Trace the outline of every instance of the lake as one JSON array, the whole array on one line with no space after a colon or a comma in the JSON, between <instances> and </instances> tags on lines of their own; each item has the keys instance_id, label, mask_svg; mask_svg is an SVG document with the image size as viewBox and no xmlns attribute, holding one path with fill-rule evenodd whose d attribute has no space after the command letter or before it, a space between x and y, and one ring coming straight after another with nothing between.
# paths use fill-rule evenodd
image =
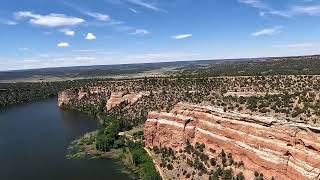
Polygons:
<instances>
[{"instance_id":1,"label":"lake","mask_svg":"<svg viewBox=\"0 0 320 180\"><path fill-rule=\"evenodd\" d=\"M122 172L119 164L112 160L103 159L71 160L66 159L67 148L72 141L77 138L86 133L97 129L98 123L96 119L81 113L67 110L62 110L57 107L57 98L53 98L44 100L12 106L0 111L0 179L4 180L95 180L111 179L122 180L129 179L128 175Z\"/></svg>"}]
</instances>

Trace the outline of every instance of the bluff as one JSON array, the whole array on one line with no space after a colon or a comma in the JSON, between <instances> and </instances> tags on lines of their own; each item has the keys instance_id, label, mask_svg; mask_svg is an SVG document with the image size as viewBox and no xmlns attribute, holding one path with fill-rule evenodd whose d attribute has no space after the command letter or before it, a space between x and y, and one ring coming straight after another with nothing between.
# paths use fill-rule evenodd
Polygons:
<instances>
[{"instance_id":1,"label":"bluff","mask_svg":"<svg viewBox=\"0 0 320 180\"><path fill-rule=\"evenodd\" d=\"M208 152L210 148L218 150L222 149L227 152L232 154L236 161L244 161L244 174L247 179L252 179L255 171L263 173L266 179L270 179L273 177L276 179L320 179L320 128L303 124L289 122L270 117L256 116L234 112L226 112L222 109L209 106L185 103L178 103L169 113L165 112L150 112L144 126L145 144L148 147L169 147L177 151L184 148L188 143L193 144L197 142L205 144Z\"/></svg>"}]
</instances>

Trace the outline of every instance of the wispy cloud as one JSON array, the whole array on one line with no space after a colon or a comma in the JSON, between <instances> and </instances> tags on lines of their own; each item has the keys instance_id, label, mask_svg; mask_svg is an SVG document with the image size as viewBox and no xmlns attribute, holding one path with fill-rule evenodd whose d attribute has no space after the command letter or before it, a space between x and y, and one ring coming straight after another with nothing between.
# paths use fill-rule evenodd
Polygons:
<instances>
[{"instance_id":1,"label":"wispy cloud","mask_svg":"<svg viewBox=\"0 0 320 180\"><path fill-rule=\"evenodd\" d=\"M101 21L107 21L111 20L110 16L106 14L99 13L93 12L84 12L85 14L94 18Z\"/></svg>"},{"instance_id":2,"label":"wispy cloud","mask_svg":"<svg viewBox=\"0 0 320 180\"><path fill-rule=\"evenodd\" d=\"M201 59L201 54L197 53L191 53L193 52L188 53L184 52L153 52L149 53L133 54L130 54L122 58L126 61L129 62L141 63L139 62L160 62L173 61L186 60L197 59Z\"/></svg>"},{"instance_id":3,"label":"wispy cloud","mask_svg":"<svg viewBox=\"0 0 320 180\"><path fill-rule=\"evenodd\" d=\"M138 35L146 35L151 33L151 32L145 29L137 29L133 32L129 34Z\"/></svg>"},{"instance_id":4,"label":"wispy cloud","mask_svg":"<svg viewBox=\"0 0 320 180\"><path fill-rule=\"evenodd\" d=\"M67 16L63 14L51 14L45 15L35 14L29 11L23 11L15 13L15 15L17 19L21 19L28 18L30 23L36 25L51 27L68 26L72 26L80 24L84 22L85 22L85 20L80 18L75 17Z\"/></svg>"},{"instance_id":5,"label":"wispy cloud","mask_svg":"<svg viewBox=\"0 0 320 180\"><path fill-rule=\"evenodd\" d=\"M87 53L94 54L118 54L119 52L107 50L101 49L80 49L76 50L71 50L74 52L80 53L84 53L89 54Z\"/></svg>"},{"instance_id":6,"label":"wispy cloud","mask_svg":"<svg viewBox=\"0 0 320 180\"><path fill-rule=\"evenodd\" d=\"M251 34L253 36L269 36L277 34L281 32L282 30L282 26L276 26L276 27L264 29L258 31Z\"/></svg>"},{"instance_id":7,"label":"wispy cloud","mask_svg":"<svg viewBox=\"0 0 320 180\"><path fill-rule=\"evenodd\" d=\"M109 24L112 25L120 25L126 23L123 21L118 21L112 20L112 22L111 20Z\"/></svg>"},{"instance_id":8,"label":"wispy cloud","mask_svg":"<svg viewBox=\"0 0 320 180\"><path fill-rule=\"evenodd\" d=\"M181 35L170 36L174 39L178 39L176 40L181 39L190 38L194 35L190 34L179 34Z\"/></svg>"},{"instance_id":9,"label":"wispy cloud","mask_svg":"<svg viewBox=\"0 0 320 180\"><path fill-rule=\"evenodd\" d=\"M9 20L4 20L0 19L0 24L8 25L13 26L19 24L15 21Z\"/></svg>"},{"instance_id":10,"label":"wispy cloud","mask_svg":"<svg viewBox=\"0 0 320 180\"><path fill-rule=\"evenodd\" d=\"M162 12L167 13L167 11L156 6L152 4L144 2L145 1L139 0L125 0L128 2L132 4L136 5L152 10Z\"/></svg>"},{"instance_id":11,"label":"wispy cloud","mask_svg":"<svg viewBox=\"0 0 320 180\"><path fill-rule=\"evenodd\" d=\"M320 14L320 4L316 4L318 5L310 5L298 6L294 6L291 8L291 12L294 14L308 15L313 16L319 16Z\"/></svg>"},{"instance_id":12,"label":"wispy cloud","mask_svg":"<svg viewBox=\"0 0 320 180\"><path fill-rule=\"evenodd\" d=\"M238 0L239 3L241 3L249 5L256 8L260 8L262 9L267 8L267 5L265 4L260 0Z\"/></svg>"},{"instance_id":13,"label":"wispy cloud","mask_svg":"<svg viewBox=\"0 0 320 180\"><path fill-rule=\"evenodd\" d=\"M289 44L275 45L272 47L277 48L302 48L311 47L315 46L311 43L295 43L293 44Z\"/></svg>"},{"instance_id":14,"label":"wispy cloud","mask_svg":"<svg viewBox=\"0 0 320 180\"><path fill-rule=\"evenodd\" d=\"M22 47L24 48L19 48L20 51L28 51L29 49L30 48Z\"/></svg>"},{"instance_id":15,"label":"wispy cloud","mask_svg":"<svg viewBox=\"0 0 320 180\"><path fill-rule=\"evenodd\" d=\"M74 36L75 35L75 31L67 29L61 29L60 32L62 32L67 36Z\"/></svg>"},{"instance_id":16,"label":"wispy cloud","mask_svg":"<svg viewBox=\"0 0 320 180\"><path fill-rule=\"evenodd\" d=\"M136 14L137 14L140 12L138 11L137 10L133 8L129 8L130 11Z\"/></svg>"},{"instance_id":17,"label":"wispy cloud","mask_svg":"<svg viewBox=\"0 0 320 180\"><path fill-rule=\"evenodd\" d=\"M146 2L146 0L107 0L105 1L113 4L116 5L122 5L129 4L140 7L151 10L159 12L168 13L168 11L157 6L156 4L152 3ZM133 8L129 8L129 10L135 13L135 12L139 12L137 10Z\"/></svg>"},{"instance_id":18,"label":"wispy cloud","mask_svg":"<svg viewBox=\"0 0 320 180\"><path fill-rule=\"evenodd\" d=\"M58 43L57 46L59 47L66 48L64 47L69 47L70 46L69 43L65 42L60 42L62 43Z\"/></svg>"},{"instance_id":19,"label":"wispy cloud","mask_svg":"<svg viewBox=\"0 0 320 180\"><path fill-rule=\"evenodd\" d=\"M173 61L186 60L203 59L207 59L210 57L206 57L199 53L193 52L175 52L171 51L159 52L147 52L127 53L119 52L101 51L101 54L87 53L84 50L84 53L75 52L75 54L51 54L46 57L35 56L37 57L26 57L19 59L5 59L7 60L0 59L0 70L5 70L28 69L50 67L59 67L95 65L114 64L142 63L153 62L162 62ZM119 61L114 62L114 59L119 59ZM108 52L108 55L103 54Z\"/></svg>"},{"instance_id":20,"label":"wispy cloud","mask_svg":"<svg viewBox=\"0 0 320 180\"><path fill-rule=\"evenodd\" d=\"M299 3L294 2L288 6L283 8L277 9L273 8L271 5L266 3L266 1L258 0L238 0L239 3L245 4L250 6L259 10L260 12L259 11L260 16L264 16L268 14L278 16L285 17L289 18L290 17L302 15L316 16L320 16L320 5L317 1L309 0L299 1Z\"/></svg>"},{"instance_id":21,"label":"wispy cloud","mask_svg":"<svg viewBox=\"0 0 320 180\"><path fill-rule=\"evenodd\" d=\"M107 14L100 13L98 12L94 12L78 6L78 5L68 2L63 2L64 5L76 10L80 13L87 16L91 17L99 21L110 21L111 19L109 15Z\"/></svg>"}]
</instances>

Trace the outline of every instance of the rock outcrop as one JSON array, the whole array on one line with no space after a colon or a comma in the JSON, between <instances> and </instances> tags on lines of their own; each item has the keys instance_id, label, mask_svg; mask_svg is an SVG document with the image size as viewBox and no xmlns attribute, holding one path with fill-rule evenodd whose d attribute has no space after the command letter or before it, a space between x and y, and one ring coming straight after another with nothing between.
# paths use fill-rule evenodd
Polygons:
<instances>
[{"instance_id":1,"label":"rock outcrop","mask_svg":"<svg viewBox=\"0 0 320 180\"><path fill-rule=\"evenodd\" d=\"M267 180L273 178L278 179L319 179L320 175L320 128L307 125L280 121L274 118L269 117L255 116L233 112L226 112L222 109L209 106L205 106L183 103L178 103L173 110L168 113L164 112L150 112L144 127L145 143L147 147L151 147L155 146L162 147L170 147L176 150L183 149L188 142L194 144L197 142L205 144L208 151L209 148L218 149L223 149L227 152L232 154L235 160L244 162L245 169L244 174L248 179L252 179L254 171L262 172Z\"/></svg>"},{"instance_id":2,"label":"rock outcrop","mask_svg":"<svg viewBox=\"0 0 320 180\"><path fill-rule=\"evenodd\" d=\"M127 102L130 106L134 104L142 98L142 97L151 95L150 94L150 92L146 91L137 92L133 92L117 91L111 92L103 88L99 87L94 87L90 88L85 91L85 90L81 88L77 89L70 89L63 91L59 92L58 97L58 106L63 108L64 107L71 104L69 103L72 101L79 103L84 97L89 96L95 97L94 95L102 94L102 99L106 99L106 104L105 108L109 111L123 102ZM82 102L85 103L90 103L90 101L85 101L87 102ZM98 96L96 99L100 98Z\"/></svg>"},{"instance_id":3,"label":"rock outcrop","mask_svg":"<svg viewBox=\"0 0 320 180\"><path fill-rule=\"evenodd\" d=\"M113 92L112 91L111 96L107 102L106 105L107 110L111 110L114 107L120 104L121 103L126 101L127 102L131 105L135 103L141 98L144 96L147 96L151 93L147 92L141 92L137 93L131 92L133 93L117 92Z\"/></svg>"},{"instance_id":4,"label":"rock outcrop","mask_svg":"<svg viewBox=\"0 0 320 180\"><path fill-rule=\"evenodd\" d=\"M77 98L76 96L78 95L76 94L71 90L64 90L66 91L62 91L58 93L58 106L62 108L70 103L70 100L73 99Z\"/></svg>"}]
</instances>

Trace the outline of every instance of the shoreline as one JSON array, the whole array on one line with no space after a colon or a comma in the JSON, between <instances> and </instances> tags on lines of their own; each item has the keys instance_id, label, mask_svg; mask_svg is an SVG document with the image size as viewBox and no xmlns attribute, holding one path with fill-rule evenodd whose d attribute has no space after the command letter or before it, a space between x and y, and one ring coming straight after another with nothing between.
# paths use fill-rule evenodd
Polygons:
<instances>
[{"instance_id":1,"label":"shoreline","mask_svg":"<svg viewBox=\"0 0 320 180\"><path fill-rule=\"evenodd\" d=\"M88 139L93 137L97 131L93 131L85 134L72 142L68 148L68 151L66 157L69 159L109 159L114 160L121 166L120 171L126 174L132 179L139 179L138 176L138 167L137 167L130 162L130 154L127 152L123 152L122 149L111 149L110 151L106 152L100 151L95 148L94 144L88 144L86 143Z\"/></svg>"}]
</instances>

